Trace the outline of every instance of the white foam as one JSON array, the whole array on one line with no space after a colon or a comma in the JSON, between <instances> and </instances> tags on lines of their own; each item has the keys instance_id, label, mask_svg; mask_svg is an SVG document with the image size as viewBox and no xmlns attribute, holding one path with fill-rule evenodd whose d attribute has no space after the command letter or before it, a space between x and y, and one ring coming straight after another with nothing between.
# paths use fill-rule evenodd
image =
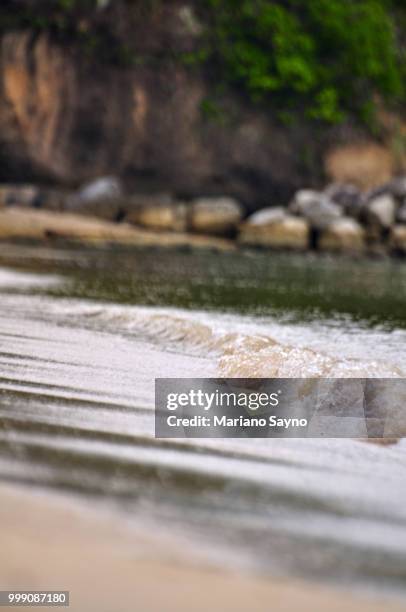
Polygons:
<instances>
[{"instance_id":1,"label":"white foam","mask_svg":"<svg viewBox=\"0 0 406 612\"><path fill-rule=\"evenodd\" d=\"M62 278L56 275L37 274L25 272L18 272L14 270L5 268L0 268L0 289L25 289L41 287L47 288L64 282Z\"/></svg>"}]
</instances>

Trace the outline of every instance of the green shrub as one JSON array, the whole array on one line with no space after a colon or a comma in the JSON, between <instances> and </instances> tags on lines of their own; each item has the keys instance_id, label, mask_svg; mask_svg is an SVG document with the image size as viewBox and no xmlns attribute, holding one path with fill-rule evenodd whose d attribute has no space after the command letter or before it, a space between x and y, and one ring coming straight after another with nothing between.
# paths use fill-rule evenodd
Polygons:
<instances>
[{"instance_id":1,"label":"green shrub","mask_svg":"<svg viewBox=\"0 0 406 612\"><path fill-rule=\"evenodd\" d=\"M376 94L391 104L399 104L404 98L404 53L398 40L405 34L404 21L406 12L401 3L380 0L201 0L202 17L207 25L203 45L208 64L218 80L237 86L255 102L270 103L278 108L285 116L287 112L302 113L315 119L336 122L342 120L347 113L356 113L366 120L370 118L373 98ZM393 16L396 10L400 11L403 22L402 31L396 32L395 23L401 23Z\"/></svg>"}]
</instances>

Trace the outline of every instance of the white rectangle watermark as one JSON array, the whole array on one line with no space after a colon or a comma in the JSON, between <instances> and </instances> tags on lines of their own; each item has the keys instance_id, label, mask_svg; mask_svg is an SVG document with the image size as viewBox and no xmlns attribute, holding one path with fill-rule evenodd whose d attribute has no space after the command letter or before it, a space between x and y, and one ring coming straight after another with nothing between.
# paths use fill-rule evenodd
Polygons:
<instances>
[{"instance_id":1,"label":"white rectangle watermark","mask_svg":"<svg viewBox=\"0 0 406 612\"><path fill-rule=\"evenodd\" d=\"M220 437L300 437L322 438L326 437L397 438L406 436L406 379L340 379L328 378L288 379L284 378L266 379L241 379L195 378L185 379L161 378L155 380L155 436L162 438L174 438L195 437L205 438Z\"/></svg>"},{"instance_id":2,"label":"white rectangle watermark","mask_svg":"<svg viewBox=\"0 0 406 612\"><path fill-rule=\"evenodd\" d=\"M15 607L69 607L69 591L35 591L11 590L9 591L0 591L0 606Z\"/></svg>"}]
</instances>

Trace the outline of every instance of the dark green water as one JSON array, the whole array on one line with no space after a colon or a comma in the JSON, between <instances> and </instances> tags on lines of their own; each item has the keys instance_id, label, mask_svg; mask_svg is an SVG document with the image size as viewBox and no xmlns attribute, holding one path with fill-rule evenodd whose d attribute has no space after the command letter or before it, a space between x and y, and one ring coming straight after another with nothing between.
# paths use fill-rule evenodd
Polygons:
<instances>
[{"instance_id":1,"label":"dark green water","mask_svg":"<svg viewBox=\"0 0 406 612\"><path fill-rule=\"evenodd\" d=\"M35 250L30 247L15 249L2 244L0 248L0 263L29 270L63 273L73 279L73 284L53 290L53 294L141 305L175 306L190 309L201 309L263 315L275 314L287 321L305 321L328 317L348 317L353 320L364 321L366 325L383 325L387 328L406 328L406 262L385 259L377 260L321 257L313 255L276 254L269 252L221 253L148 249L141 250L44 248Z\"/></svg>"}]
</instances>

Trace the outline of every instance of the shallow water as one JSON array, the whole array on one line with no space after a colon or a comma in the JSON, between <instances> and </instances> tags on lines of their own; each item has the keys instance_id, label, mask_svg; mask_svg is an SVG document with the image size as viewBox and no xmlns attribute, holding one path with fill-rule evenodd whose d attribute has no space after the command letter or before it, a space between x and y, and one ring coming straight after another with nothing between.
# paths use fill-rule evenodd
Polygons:
<instances>
[{"instance_id":1,"label":"shallow water","mask_svg":"<svg viewBox=\"0 0 406 612\"><path fill-rule=\"evenodd\" d=\"M390 261L351 261L254 254L202 254L150 251L71 250L8 245L0 247L0 479L82 495L92 504L102 502L149 529L169 530L188 540L191 549L202 550L217 563L247 567L258 572L305 576L358 588L374 588L406 596L406 441L384 448L351 440L195 440L155 440L153 432L154 377L159 376L403 376L406 369L406 266Z\"/></svg>"}]
</instances>

